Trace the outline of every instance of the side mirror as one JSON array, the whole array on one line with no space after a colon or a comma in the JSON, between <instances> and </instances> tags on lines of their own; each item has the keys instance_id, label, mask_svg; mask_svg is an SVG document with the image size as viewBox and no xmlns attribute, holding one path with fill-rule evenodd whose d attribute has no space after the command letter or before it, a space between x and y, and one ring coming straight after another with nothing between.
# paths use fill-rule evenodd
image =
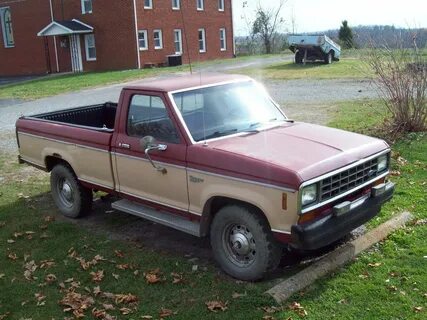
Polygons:
<instances>
[{"instance_id":1,"label":"side mirror","mask_svg":"<svg viewBox=\"0 0 427 320\"><path fill-rule=\"evenodd\" d=\"M140 139L140 145L143 150L147 150L145 149L152 147L156 145L156 141L154 137L150 136L146 136Z\"/></svg>"},{"instance_id":2,"label":"side mirror","mask_svg":"<svg viewBox=\"0 0 427 320\"><path fill-rule=\"evenodd\" d=\"M140 141L140 144L145 153L145 154L147 158L150 162L153 167L158 171L164 174L168 173L167 172L166 168L158 166L154 162L151 158L149 152L153 150L161 151L165 151L167 149L167 145L163 144L157 144L157 143L154 137L150 136L145 136L147 137L143 137Z\"/></svg>"}]
</instances>

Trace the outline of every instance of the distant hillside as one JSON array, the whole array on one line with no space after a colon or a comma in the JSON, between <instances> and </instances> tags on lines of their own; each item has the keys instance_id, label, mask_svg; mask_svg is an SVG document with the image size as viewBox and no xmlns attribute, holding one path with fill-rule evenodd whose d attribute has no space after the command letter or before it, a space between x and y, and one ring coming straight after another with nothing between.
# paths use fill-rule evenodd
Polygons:
<instances>
[{"instance_id":1,"label":"distant hillside","mask_svg":"<svg viewBox=\"0 0 427 320\"><path fill-rule=\"evenodd\" d=\"M411 47L413 43L413 39L415 35L418 48L425 48L427 45L427 29L411 29L413 30L398 28L391 26L358 26L352 28L356 45L361 48L372 45L371 43L375 46L382 46L387 44L390 47L396 47L400 44L402 44L406 47ZM338 40L338 29L336 30L329 30L325 32L319 32L319 34L326 34L335 40Z\"/></svg>"}]
</instances>

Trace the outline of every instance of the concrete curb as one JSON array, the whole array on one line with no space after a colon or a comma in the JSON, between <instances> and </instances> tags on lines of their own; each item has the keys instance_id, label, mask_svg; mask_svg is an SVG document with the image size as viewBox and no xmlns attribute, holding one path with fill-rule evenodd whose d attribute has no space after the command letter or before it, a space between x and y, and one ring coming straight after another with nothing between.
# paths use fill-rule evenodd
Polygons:
<instances>
[{"instance_id":1,"label":"concrete curb","mask_svg":"<svg viewBox=\"0 0 427 320\"><path fill-rule=\"evenodd\" d=\"M356 256L376 243L386 238L392 232L400 228L414 218L409 212L403 212L358 238L333 251L318 261L291 277L285 280L267 291L265 292L270 295L279 303L284 302L294 294L300 291L313 283L318 279L326 275L349 262Z\"/></svg>"}]
</instances>

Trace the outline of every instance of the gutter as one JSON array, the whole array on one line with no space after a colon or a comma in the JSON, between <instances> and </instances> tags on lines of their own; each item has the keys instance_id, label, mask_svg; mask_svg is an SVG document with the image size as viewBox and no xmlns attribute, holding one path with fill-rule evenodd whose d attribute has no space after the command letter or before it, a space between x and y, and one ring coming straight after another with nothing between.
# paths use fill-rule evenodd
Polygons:
<instances>
[{"instance_id":1,"label":"gutter","mask_svg":"<svg viewBox=\"0 0 427 320\"><path fill-rule=\"evenodd\" d=\"M139 47L138 41L139 43L138 36L138 21L136 7L137 9L136 0L133 0L134 21L135 25L135 36L136 42L137 60L137 65L138 69L141 69L141 63Z\"/></svg>"}]
</instances>

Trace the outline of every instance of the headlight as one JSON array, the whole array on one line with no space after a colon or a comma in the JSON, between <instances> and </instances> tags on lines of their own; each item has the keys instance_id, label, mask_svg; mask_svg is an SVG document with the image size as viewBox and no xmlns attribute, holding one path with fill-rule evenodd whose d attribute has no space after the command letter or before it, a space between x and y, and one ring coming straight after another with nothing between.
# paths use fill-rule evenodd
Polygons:
<instances>
[{"instance_id":1,"label":"headlight","mask_svg":"<svg viewBox=\"0 0 427 320\"><path fill-rule=\"evenodd\" d=\"M303 188L301 198L301 205L304 206L305 206L312 203L317 201L317 197L318 191L317 184L312 184L314 185L310 185Z\"/></svg>"},{"instance_id":2,"label":"headlight","mask_svg":"<svg viewBox=\"0 0 427 320\"><path fill-rule=\"evenodd\" d=\"M388 167L388 155L386 154L379 157L377 163L377 171L380 172L385 171Z\"/></svg>"}]
</instances>

